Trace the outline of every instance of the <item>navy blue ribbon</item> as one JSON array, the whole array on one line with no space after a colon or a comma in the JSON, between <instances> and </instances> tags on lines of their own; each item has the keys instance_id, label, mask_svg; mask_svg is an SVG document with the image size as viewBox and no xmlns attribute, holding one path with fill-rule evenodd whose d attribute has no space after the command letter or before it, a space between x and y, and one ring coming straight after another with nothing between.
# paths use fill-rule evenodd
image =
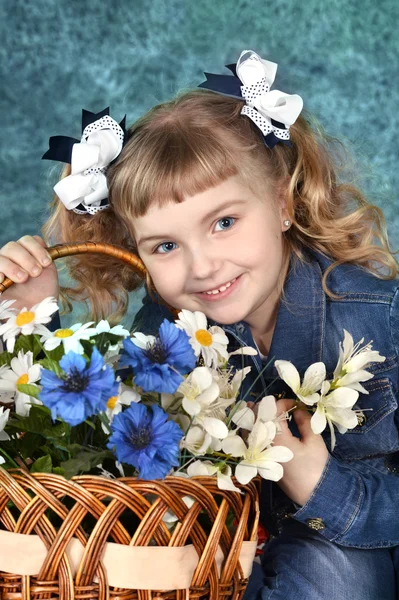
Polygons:
<instances>
[{"instance_id":1,"label":"navy blue ribbon","mask_svg":"<svg viewBox=\"0 0 399 600\"><path fill-rule=\"evenodd\" d=\"M73 144L80 143L80 139L64 136L53 136L49 138L49 148L42 157L42 159L53 160L70 164L72 155ZM86 127L105 116L109 116L110 109L108 107L97 114L83 109L82 112L82 134ZM119 124L123 131L125 141L126 139L126 115Z\"/></svg>"},{"instance_id":2,"label":"navy blue ribbon","mask_svg":"<svg viewBox=\"0 0 399 600\"><path fill-rule=\"evenodd\" d=\"M42 157L42 159L59 161L67 164L71 164L72 156L72 149L74 144L78 143L82 140L66 136L53 136L49 138L49 148ZM98 113L91 112L84 109L82 111L82 134L86 127L105 116L109 116L110 109L108 107ZM126 141L126 114L119 124L123 131L124 135L124 144ZM76 208L79 210L87 212L83 204L79 204ZM108 205L108 199L102 199L100 205L101 206Z\"/></svg>"},{"instance_id":3,"label":"navy blue ribbon","mask_svg":"<svg viewBox=\"0 0 399 600\"><path fill-rule=\"evenodd\" d=\"M245 102L245 98L243 98L241 91L242 81L237 77L236 64L231 64L229 65L225 65L233 74L233 76L229 75L212 74L205 72L206 81L202 82L198 87L212 91L225 96L236 98ZM282 143L290 147L292 146L291 141L278 138L273 131L266 136L262 134L263 139L266 147L271 149L278 143ZM276 127L283 130L287 129L284 124L271 119L271 123Z\"/></svg>"}]
</instances>

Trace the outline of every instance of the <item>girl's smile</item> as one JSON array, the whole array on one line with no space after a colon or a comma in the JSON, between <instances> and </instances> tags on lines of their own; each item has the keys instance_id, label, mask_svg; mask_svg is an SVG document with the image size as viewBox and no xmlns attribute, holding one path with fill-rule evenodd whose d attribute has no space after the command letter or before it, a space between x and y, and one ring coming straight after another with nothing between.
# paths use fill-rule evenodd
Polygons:
<instances>
[{"instance_id":1,"label":"girl's smile","mask_svg":"<svg viewBox=\"0 0 399 600\"><path fill-rule=\"evenodd\" d=\"M244 320L259 333L270 329L270 323L275 314L279 299L278 284L284 264L283 239L283 221L287 216L284 203L260 193L254 193L236 175L214 187L193 196L187 197L182 203L169 202L159 205L154 203L144 216L135 218L133 225L139 253L149 272L159 295L174 308L202 311L211 319L224 325Z\"/></svg>"},{"instance_id":2,"label":"girl's smile","mask_svg":"<svg viewBox=\"0 0 399 600\"><path fill-rule=\"evenodd\" d=\"M201 299L207 301L212 302L219 301L232 293L236 290L238 284L241 279L241 275L222 285L212 290L207 291L203 292L199 292Z\"/></svg>"}]
</instances>

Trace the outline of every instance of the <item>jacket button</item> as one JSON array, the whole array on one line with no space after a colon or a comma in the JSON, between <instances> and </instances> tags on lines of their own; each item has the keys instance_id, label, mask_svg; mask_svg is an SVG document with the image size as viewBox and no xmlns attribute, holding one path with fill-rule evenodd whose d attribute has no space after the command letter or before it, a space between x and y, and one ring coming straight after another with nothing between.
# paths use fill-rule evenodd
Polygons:
<instances>
[{"instance_id":1,"label":"jacket button","mask_svg":"<svg viewBox=\"0 0 399 600\"><path fill-rule=\"evenodd\" d=\"M238 326L237 324L237 329L238 333L242 334L244 331L244 325L240 324Z\"/></svg>"},{"instance_id":2,"label":"jacket button","mask_svg":"<svg viewBox=\"0 0 399 600\"><path fill-rule=\"evenodd\" d=\"M312 519L307 519L306 524L312 529L318 531L325 530L326 526L324 522L321 518L314 518Z\"/></svg>"}]
</instances>

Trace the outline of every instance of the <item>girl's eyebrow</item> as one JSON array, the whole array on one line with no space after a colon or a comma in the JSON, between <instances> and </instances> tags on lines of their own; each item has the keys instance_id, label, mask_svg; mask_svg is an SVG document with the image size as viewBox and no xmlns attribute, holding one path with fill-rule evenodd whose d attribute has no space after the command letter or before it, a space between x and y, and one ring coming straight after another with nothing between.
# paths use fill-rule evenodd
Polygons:
<instances>
[{"instance_id":1,"label":"girl's eyebrow","mask_svg":"<svg viewBox=\"0 0 399 600\"><path fill-rule=\"evenodd\" d=\"M221 211L228 208L239 205L245 204L248 202L242 198L241 200L237 199L238 200L230 200L222 204L202 217L201 224L209 220ZM147 242L159 240L174 237L169 234L156 234L151 236L145 236L140 239L140 237L136 242L138 246Z\"/></svg>"}]
</instances>

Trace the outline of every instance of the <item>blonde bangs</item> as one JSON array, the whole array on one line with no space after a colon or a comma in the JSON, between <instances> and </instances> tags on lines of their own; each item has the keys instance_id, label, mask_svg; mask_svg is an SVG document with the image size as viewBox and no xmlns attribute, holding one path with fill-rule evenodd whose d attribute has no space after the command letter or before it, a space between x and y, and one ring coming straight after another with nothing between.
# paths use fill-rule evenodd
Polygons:
<instances>
[{"instance_id":1,"label":"blonde bangs","mask_svg":"<svg viewBox=\"0 0 399 600\"><path fill-rule=\"evenodd\" d=\"M155 107L129 130L129 140L118 160L115 168L110 168L107 175L109 183L111 204L122 218L143 216L152 204L162 205L170 201L181 203L185 197L195 195L219 184L233 176L249 174L249 163L253 163L259 143L256 134L249 140L248 131L249 123L245 120L236 118L242 107L242 102L199 90L185 94L183 98ZM208 102L212 110L205 107Z\"/></svg>"}]
</instances>

